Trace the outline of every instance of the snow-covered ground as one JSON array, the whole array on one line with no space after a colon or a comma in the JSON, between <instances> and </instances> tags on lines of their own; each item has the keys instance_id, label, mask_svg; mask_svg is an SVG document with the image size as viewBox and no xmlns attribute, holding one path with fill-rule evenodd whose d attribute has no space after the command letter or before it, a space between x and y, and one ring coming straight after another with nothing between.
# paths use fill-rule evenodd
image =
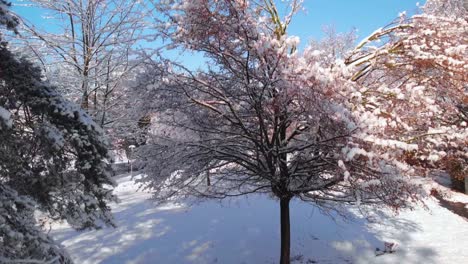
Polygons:
<instances>
[{"instance_id":1,"label":"snow-covered ground","mask_svg":"<svg viewBox=\"0 0 468 264\"><path fill-rule=\"evenodd\" d=\"M137 186L127 174L116 179L119 184L115 191L122 201L112 206L118 227L91 231L78 232L71 229L66 224L53 224L51 234L64 245L77 263L214 263L277 263L279 251L279 206L277 202L265 196L255 195L221 202L210 201L188 207L177 205L156 206L150 199L151 194L139 191ZM338 219L333 220L312 206L298 201L291 204L291 213L292 255L297 263L448 263L468 263L468 224L467 220L438 205L437 201L432 198L425 202L428 208L402 212L396 217L383 217L375 223L370 223L358 217L345 221ZM375 247L383 248L383 241L399 243L395 253L375 257Z\"/></svg>"}]
</instances>

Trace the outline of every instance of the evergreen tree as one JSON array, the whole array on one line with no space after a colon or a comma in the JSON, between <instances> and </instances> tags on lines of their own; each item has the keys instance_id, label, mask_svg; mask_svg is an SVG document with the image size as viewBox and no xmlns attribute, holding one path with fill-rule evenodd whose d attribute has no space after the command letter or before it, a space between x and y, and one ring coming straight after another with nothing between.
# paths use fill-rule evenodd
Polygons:
<instances>
[{"instance_id":1,"label":"evergreen tree","mask_svg":"<svg viewBox=\"0 0 468 264\"><path fill-rule=\"evenodd\" d=\"M55 89L43 80L40 70L25 59L17 58L9 51L6 43L2 41L0 48L0 224L0 263L71 263L70 259L61 247L54 242L50 237L43 233L34 216L38 210L53 220L65 220L76 229L96 228L104 224L112 224L112 217L107 203L115 199L112 193L113 182L106 160L108 156L106 143L101 130L83 110L64 99ZM0 24L14 30L18 20L8 12L9 3L0 0Z\"/></svg>"}]
</instances>

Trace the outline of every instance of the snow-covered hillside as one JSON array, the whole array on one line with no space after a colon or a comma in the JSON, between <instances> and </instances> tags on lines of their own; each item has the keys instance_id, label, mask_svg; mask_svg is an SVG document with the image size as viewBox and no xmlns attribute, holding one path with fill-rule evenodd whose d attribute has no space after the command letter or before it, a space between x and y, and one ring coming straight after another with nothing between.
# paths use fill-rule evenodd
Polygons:
<instances>
[{"instance_id":1,"label":"snow-covered hillside","mask_svg":"<svg viewBox=\"0 0 468 264\"><path fill-rule=\"evenodd\" d=\"M188 263L276 263L279 252L279 215L278 202L267 197L257 195L220 202L210 201L188 207L181 205L156 206L150 199L151 194L140 191L129 175L119 176L116 193L121 199L120 203L112 206L118 227L92 231L76 232L65 225L53 224L51 234L67 248L76 263ZM334 220L324 215L311 205L296 201L291 204L292 255L297 263L460 263L468 260L468 224L467 220L438 205L437 201L432 198L426 202L428 209L420 209L400 213L397 217L387 218L372 224L355 217L350 221ZM395 253L375 257L375 247L383 248L384 241L399 243Z\"/></svg>"}]
</instances>

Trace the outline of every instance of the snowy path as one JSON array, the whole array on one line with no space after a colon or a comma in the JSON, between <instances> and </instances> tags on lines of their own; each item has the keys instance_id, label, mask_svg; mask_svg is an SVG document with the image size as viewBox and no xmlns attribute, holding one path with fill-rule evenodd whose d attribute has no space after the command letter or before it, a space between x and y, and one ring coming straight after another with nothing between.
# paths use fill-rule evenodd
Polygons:
<instances>
[{"instance_id":1,"label":"snowy path","mask_svg":"<svg viewBox=\"0 0 468 264\"><path fill-rule=\"evenodd\" d=\"M207 202L187 208L176 206L157 207L149 200L150 194L139 191L129 176L121 176L116 191L122 202L112 207L118 227L94 231L76 232L64 225L54 224L52 235L65 246L76 262L81 264L94 263L227 263L276 263L279 247L279 211L277 202L264 196L254 196L223 202ZM323 215L311 205L295 201L291 206L292 240L292 256L296 257L295 263L368 263L468 263L468 221L440 206L433 200L429 200L427 204L430 210L419 209L411 212L403 212L396 218L386 220L385 225L368 224L364 221L359 219L349 222L338 220L334 221ZM383 248L383 241L395 241L400 245L396 253L376 257L373 250L377 247Z\"/></svg>"}]
</instances>

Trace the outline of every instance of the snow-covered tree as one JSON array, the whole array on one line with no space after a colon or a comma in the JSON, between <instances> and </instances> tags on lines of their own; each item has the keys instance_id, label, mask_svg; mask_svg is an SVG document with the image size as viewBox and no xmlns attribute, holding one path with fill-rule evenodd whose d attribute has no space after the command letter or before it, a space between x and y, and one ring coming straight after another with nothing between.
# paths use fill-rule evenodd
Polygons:
<instances>
[{"instance_id":1,"label":"snow-covered tree","mask_svg":"<svg viewBox=\"0 0 468 264\"><path fill-rule=\"evenodd\" d=\"M4 0L0 0L0 25L6 26L7 29L11 30L15 30L18 25L19 19L11 14L9 10L11 3L7 2Z\"/></svg>"},{"instance_id":2,"label":"snow-covered tree","mask_svg":"<svg viewBox=\"0 0 468 264\"><path fill-rule=\"evenodd\" d=\"M115 200L112 191L113 182L106 162L107 154L107 146L103 138L103 132L83 110L63 98L54 87L43 81L40 69L34 66L27 60L14 56L7 48L4 42L0 47L0 228L0 263L70 263L71 261L63 249L42 231L35 217L37 211L54 220L65 220L77 229L98 227L104 224L112 224L112 218L107 202ZM0 23L14 29L18 20L8 12L6 1L1 0L0 5Z\"/></svg>"},{"instance_id":3,"label":"snow-covered tree","mask_svg":"<svg viewBox=\"0 0 468 264\"><path fill-rule=\"evenodd\" d=\"M441 16L445 17L458 18L466 18L466 13L468 9L468 2L464 0L428 0L421 8L423 12L427 15Z\"/></svg>"},{"instance_id":4,"label":"snow-covered tree","mask_svg":"<svg viewBox=\"0 0 468 264\"><path fill-rule=\"evenodd\" d=\"M440 161L445 159L449 161L457 160L461 167L458 175L466 175L468 159L468 125L468 44L468 14L461 0L429 0L422 9L423 13L407 18L403 14L394 24L378 30L362 41L347 62L355 68L353 79L361 88L354 95L357 100L356 107L368 120L379 120L380 125L371 129L380 134L380 138L413 144L415 148L392 152L394 158L413 165L414 173L423 173L428 169L443 166Z\"/></svg>"},{"instance_id":5,"label":"snow-covered tree","mask_svg":"<svg viewBox=\"0 0 468 264\"><path fill-rule=\"evenodd\" d=\"M282 19L273 1L264 1L260 4L243 0L197 1L169 0L157 3L158 11L164 15L158 25L162 35L170 40L173 47L203 53L208 63L204 69L193 71L175 62L161 59L141 78L149 83L138 90L146 112L152 114L152 127L148 144L140 149L140 155L146 158L147 177L142 180L155 191L155 197L164 200L176 196L194 196L204 198L222 198L259 192L271 194L279 200L281 225L281 250L280 263L290 263L290 233L289 202L294 198L314 203L322 208L338 210L342 205L353 204L369 205L382 204L398 209L416 197L417 188L401 175L392 160L373 154L373 146L364 140L361 124L354 114L353 104L348 100L355 87L344 78L344 65L322 60L325 52L309 47L302 52L297 51L299 37L287 36L287 28L293 16L300 9L301 1L290 1L290 12Z\"/></svg>"},{"instance_id":6,"label":"snow-covered tree","mask_svg":"<svg viewBox=\"0 0 468 264\"><path fill-rule=\"evenodd\" d=\"M336 32L336 29L332 26L324 26L322 30L325 36L320 40L316 40L312 39L309 44L309 49L317 50L321 52L320 61L324 67L332 67L336 64L337 60L344 60L354 48L357 39L356 30L352 30L346 33L342 33Z\"/></svg>"},{"instance_id":7,"label":"snow-covered tree","mask_svg":"<svg viewBox=\"0 0 468 264\"><path fill-rule=\"evenodd\" d=\"M41 62L46 72L46 76L52 84L60 88L66 97L80 104L93 118L97 123L113 136L114 127L121 124L127 117L123 108L123 99L127 92L125 83L132 75L135 68L139 63L138 54L143 48L139 47L142 41L149 37L147 9L144 1L114 0L24 0L23 4L44 12L44 26L32 23L26 19L22 20L21 39L16 41L23 44L23 49L30 50L34 58Z\"/></svg>"}]
</instances>

